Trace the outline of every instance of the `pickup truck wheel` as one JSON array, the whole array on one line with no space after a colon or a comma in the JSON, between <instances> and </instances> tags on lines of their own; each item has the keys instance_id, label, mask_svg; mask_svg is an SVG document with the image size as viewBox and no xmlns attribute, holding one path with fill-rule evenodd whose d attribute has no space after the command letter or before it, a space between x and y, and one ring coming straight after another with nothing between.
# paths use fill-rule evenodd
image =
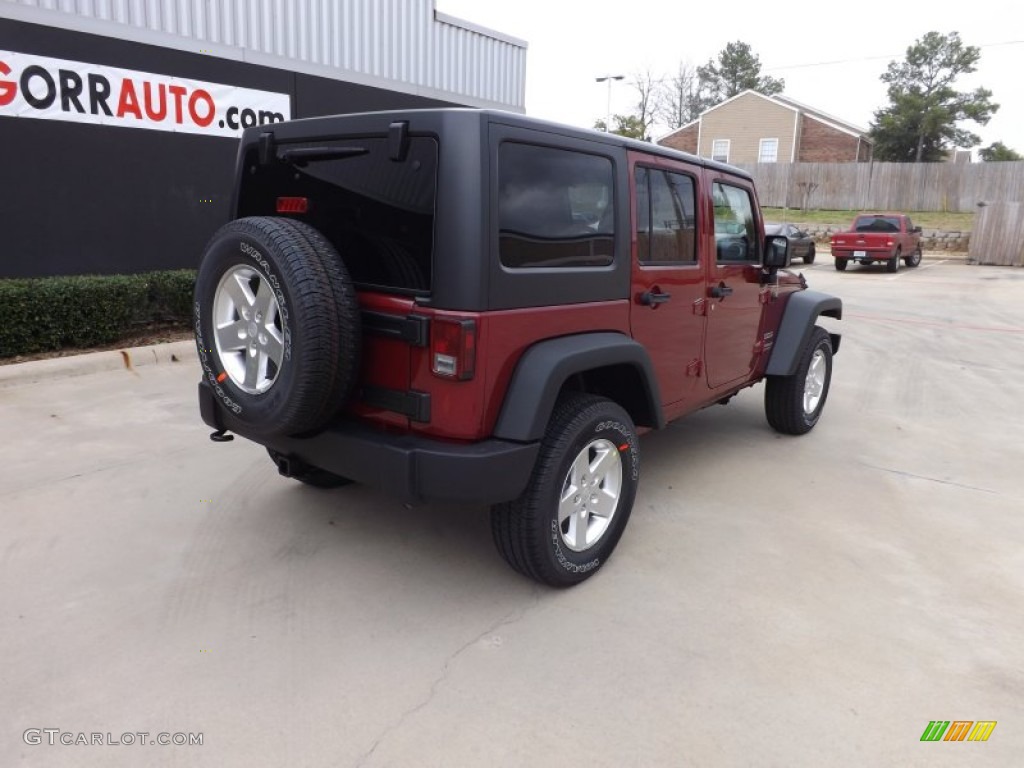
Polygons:
<instances>
[{"instance_id":1,"label":"pickup truck wheel","mask_svg":"<svg viewBox=\"0 0 1024 768\"><path fill-rule=\"evenodd\" d=\"M591 576L611 555L629 519L639 478L639 450L634 424L624 409L603 397L571 392L558 400L527 488L517 500L492 506L492 531L498 551L513 568L531 579L556 587L572 586Z\"/></svg>"},{"instance_id":2,"label":"pickup truck wheel","mask_svg":"<svg viewBox=\"0 0 1024 768\"><path fill-rule=\"evenodd\" d=\"M922 260L922 253L919 246L913 253L905 258L904 262L907 267L914 268L919 266Z\"/></svg>"},{"instance_id":3,"label":"pickup truck wheel","mask_svg":"<svg viewBox=\"0 0 1024 768\"><path fill-rule=\"evenodd\" d=\"M835 263L835 269L838 271L845 271L847 267L847 259L843 258L836 258Z\"/></svg>"},{"instance_id":4,"label":"pickup truck wheel","mask_svg":"<svg viewBox=\"0 0 1024 768\"><path fill-rule=\"evenodd\" d=\"M317 467L305 467L300 471L291 473L290 477L312 487L323 489L333 489L353 484L353 480L327 471ZM267 447L268 454L276 467L282 455Z\"/></svg>"},{"instance_id":5,"label":"pickup truck wheel","mask_svg":"<svg viewBox=\"0 0 1024 768\"><path fill-rule=\"evenodd\" d=\"M778 432L795 435L805 434L813 428L819 419L828 395L832 371L832 348L830 336L823 328L816 325L802 353L795 374L788 376L769 376L766 383L765 402L766 415L770 425Z\"/></svg>"},{"instance_id":6,"label":"pickup truck wheel","mask_svg":"<svg viewBox=\"0 0 1024 768\"><path fill-rule=\"evenodd\" d=\"M816 253L814 242L809 247L809 248L803 260L805 264L811 264L814 262Z\"/></svg>"},{"instance_id":7,"label":"pickup truck wheel","mask_svg":"<svg viewBox=\"0 0 1024 768\"><path fill-rule=\"evenodd\" d=\"M887 261L887 272L894 273L899 271L901 258L901 252L899 248L897 248L895 255Z\"/></svg>"},{"instance_id":8,"label":"pickup truck wheel","mask_svg":"<svg viewBox=\"0 0 1024 768\"><path fill-rule=\"evenodd\" d=\"M208 245L197 275L194 306L195 333L203 375L224 407L255 434L268 436L306 433L322 427L340 409L352 388L359 359L352 338L359 338L354 289L340 259L327 265L323 248L312 241L306 226L280 217L248 217L231 222L216 232Z\"/></svg>"}]
</instances>

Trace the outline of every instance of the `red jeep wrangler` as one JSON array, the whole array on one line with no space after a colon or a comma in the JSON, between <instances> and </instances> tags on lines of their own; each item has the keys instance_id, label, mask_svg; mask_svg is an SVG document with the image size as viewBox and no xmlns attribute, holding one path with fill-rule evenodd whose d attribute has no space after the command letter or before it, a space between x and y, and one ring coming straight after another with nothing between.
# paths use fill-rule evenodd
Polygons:
<instances>
[{"instance_id":1,"label":"red jeep wrangler","mask_svg":"<svg viewBox=\"0 0 1024 768\"><path fill-rule=\"evenodd\" d=\"M195 295L195 332L203 374L198 393L203 420L225 441L228 430L264 445L281 474L320 488L357 482L384 488L407 500L461 500L490 504L495 543L512 568L549 585L572 585L588 577L607 560L627 524L640 476L638 429L654 429L766 379L765 404L769 423L782 433L804 434L817 423L827 397L838 337L815 325L819 315L841 318L840 299L807 290L803 279L778 269L789 265L786 238L764 236L754 184L741 170L641 142L493 111L439 109L315 118L247 129L240 144L232 221L213 236L200 266Z\"/></svg>"}]
</instances>

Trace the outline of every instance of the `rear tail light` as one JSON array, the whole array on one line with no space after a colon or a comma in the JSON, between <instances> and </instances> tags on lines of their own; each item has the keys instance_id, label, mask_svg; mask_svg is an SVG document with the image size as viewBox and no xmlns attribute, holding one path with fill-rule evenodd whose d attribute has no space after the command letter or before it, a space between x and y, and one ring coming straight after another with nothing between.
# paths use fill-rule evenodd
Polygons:
<instances>
[{"instance_id":1,"label":"rear tail light","mask_svg":"<svg viewBox=\"0 0 1024 768\"><path fill-rule=\"evenodd\" d=\"M303 214L308 212L309 208L309 200L305 197L278 197L276 201L276 212L283 214Z\"/></svg>"},{"instance_id":2,"label":"rear tail light","mask_svg":"<svg viewBox=\"0 0 1024 768\"><path fill-rule=\"evenodd\" d=\"M431 324L431 358L432 372L437 376L462 380L472 379L475 371L476 325L475 320L452 318L434 318Z\"/></svg>"}]
</instances>

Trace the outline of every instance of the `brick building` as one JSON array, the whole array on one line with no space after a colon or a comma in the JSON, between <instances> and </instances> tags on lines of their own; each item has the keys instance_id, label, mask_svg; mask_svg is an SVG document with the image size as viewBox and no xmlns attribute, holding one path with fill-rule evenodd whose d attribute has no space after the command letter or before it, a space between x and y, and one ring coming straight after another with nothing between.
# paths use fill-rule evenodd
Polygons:
<instances>
[{"instance_id":1,"label":"brick building","mask_svg":"<svg viewBox=\"0 0 1024 768\"><path fill-rule=\"evenodd\" d=\"M703 112L698 119L659 139L657 143L701 156L732 163L783 162L866 162L872 160L872 143L866 130L781 95L767 96L751 90L747 90Z\"/></svg>"}]
</instances>

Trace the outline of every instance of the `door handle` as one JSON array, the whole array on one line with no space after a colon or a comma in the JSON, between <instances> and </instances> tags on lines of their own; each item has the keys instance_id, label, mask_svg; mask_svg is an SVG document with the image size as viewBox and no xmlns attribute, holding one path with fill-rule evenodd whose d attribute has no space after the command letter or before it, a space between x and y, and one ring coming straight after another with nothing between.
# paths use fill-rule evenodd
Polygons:
<instances>
[{"instance_id":1,"label":"door handle","mask_svg":"<svg viewBox=\"0 0 1024 768\"><path fill-rule=\"evenodd\" d=\"M713 298L723 299L733 293L733 288L729 287L723 282L717 286L713 286L710 291L710 296Z\"/></svg>"},{"instance_id":2,"label":"door handle","mask_svg":"<svg viewBox=\"0 0 1024 768\"><path fill-rule=\"evenodd\" d=\"M647 291L640 294L639 299L640 303L649 306L656 306L670 300L672 294L653 291Z\"/></svg>"}]
</instances>

